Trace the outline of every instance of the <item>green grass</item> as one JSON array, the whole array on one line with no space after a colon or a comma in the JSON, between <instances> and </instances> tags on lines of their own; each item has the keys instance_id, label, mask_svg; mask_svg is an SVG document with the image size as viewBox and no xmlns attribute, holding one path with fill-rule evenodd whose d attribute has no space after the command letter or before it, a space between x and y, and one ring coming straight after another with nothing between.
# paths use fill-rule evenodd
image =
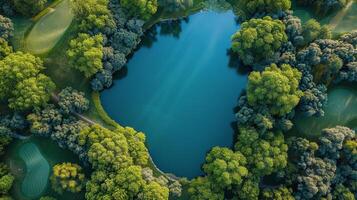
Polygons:
<instances>
[{"instance_id":1,"label":"green grass","mask_svg":"<svg viewBox=\"0 0 357 200\"><path fill-rule=\"evenodd\" d=\"M92 92L92 101L100 118L108 125L113 126L111 127L115 128L121 125L119 125L119 124L108 115L102 106L100 98L100 93L98 92Z\"/></svg>"},{"instance_id":2,"label":"green grass","mask_svg":"<svg viewBox=\"0 0 357 200\"><path fill-rule=\"evenodd\" d=\"M36 54L42 54L47 52L53 48L61 38L67 29L70 25L75 15L71 12L69 0L63 0L57 5L55 9L51 8L44 9L50 11L37 21L28 35L25 40L26 44L26 49L30 52Z\"/></svg>"}]
</instances>

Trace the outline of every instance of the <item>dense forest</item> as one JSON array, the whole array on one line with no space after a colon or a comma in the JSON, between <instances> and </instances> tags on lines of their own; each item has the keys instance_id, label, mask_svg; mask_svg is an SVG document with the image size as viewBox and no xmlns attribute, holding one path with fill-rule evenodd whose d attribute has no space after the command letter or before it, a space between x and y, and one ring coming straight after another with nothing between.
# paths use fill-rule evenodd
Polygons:
<instances>
[{"instance_id":1,"label":"dense forest","mask_svg":"<svg viewBox=\"0 0 357 200\"><path fill-rule=\"evenodd\" d=\"M131 199L154 200L177 199L209 200L238 199L246 200L263 199L286 200L324 199L335 200L352 200L357 198L357 139L354 127L326 127L317 139L288 134L294 125L293 121L296 111L310 117L324 117L324 108L328 100L327 91L330 86L343 83L355 83L357 79L357 32L335 34L328 25L322 25L315 18L303 23L291 10L292 1L288 0L226 0L71 0L71 8L75 16L68 39L62 52L65 64L86 81L88 89L80 91L77 86L65 87L49 71L51 63L50 54L36 55L23 49L18 50L14 45L15 26L12 20L19 16L28 19L45 14L46 8L61 1L39 0L0 0L0 97L1 101L0 134L0 154L3 158L9 144L28 136L44 137L54 141L62 148L72 151L79 159L81 163L57 163L51 170L49 182L56 195L44 196L40 200L61 199L63 193L84 193L83 198L90 200L118 200ZM214 146L207 154L202 168L204 175L190 180L161 172L154 164L147 148L145 134L130 127L123 127L109 118L93 99L101 91L111 87L115 73L123 69L128 59L141 43L142 36L149 34L148 29L162 18L169 16L180 16L188 10L199 10L205 7L227 8L233 9L241 28L232 36L230 54L238 58L241 65L250 71L246 89L237 102L236 123L237 132L233 148ZM348 4L349 0L323 0L309 1L297 0L298 4L308 6L321 16L336 12ZM11 190L16 176L7 162L1 158L0 169L0 200L16 199ZM88 114L96 108L101 121ZM176 20L166 26L179 26Z\"/></svg>"}]
</instances>

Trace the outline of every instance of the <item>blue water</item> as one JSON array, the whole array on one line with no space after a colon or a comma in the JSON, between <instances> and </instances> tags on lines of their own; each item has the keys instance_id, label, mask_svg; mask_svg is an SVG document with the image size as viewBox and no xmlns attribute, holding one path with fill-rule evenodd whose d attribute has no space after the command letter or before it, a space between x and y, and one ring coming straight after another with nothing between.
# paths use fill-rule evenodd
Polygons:
<instances>
[{"instance_id":1,"label":"blue water","mask_svg":"<svg viewBox=\"0 0 357 200\"><path fill-rule=\"evenodd\" d=\"M246 86L247 76L238 74L236 69L228 66L229 60L227 50L230 46L230 37L238 28L232 12L222 13L202 12L189 17L188 22L182 22L182 31L178 37L163 35L158 35L156 40L150 48L142 47L136 52L128 63L126 76L114 82L114 86L110 89L103 92L101 98L104 107L110 116L122 125L132 127L147 134L148 147L155 163L162 170L179 176L194 177L202 174L201 168L206 154L213 146L232 146L234 131L231 125L234 120L234 107L241 92ZM160 32L160 28L156 29Z\"/></svg>"}]
</instances>

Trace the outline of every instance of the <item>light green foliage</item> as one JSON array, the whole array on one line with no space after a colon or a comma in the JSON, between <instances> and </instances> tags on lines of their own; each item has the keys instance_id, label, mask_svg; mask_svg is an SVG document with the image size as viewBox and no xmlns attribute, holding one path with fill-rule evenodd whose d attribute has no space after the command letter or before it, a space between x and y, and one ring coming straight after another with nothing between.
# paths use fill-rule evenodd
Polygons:
<instances>
[{"instance_id":1,"label":"light green foliage","mask_svg":"<svg viewBox=\"0 0 357 200\"><path fill-rule=\"evenodd\" d=\"M115 23L112 16L110 11L107 6L109 2L108 0L71 0L71 4L74 12L77 17L78 20L80 20L80 30L85 31L94 29L98 29L102 30L106 28L113 28L115 25Z\"/></svg>"},{"instance_id":2,"label":"light green foliage","mask_svg":"<svg viewBox=\"0 0 357 200\"><path fill-rule=\"evenodd\" d=\"M169 197L169 189L165 187L163 187L159 184L155 182L152 182L144 186L144 188L142 194L139 195L141 200L167 200Z\"/></svg>"},{"instance_id":3,"label":"light green foliage","mask_svg":"<svg viewBox=\"0 0 357 200\"><path fill-rule=\"evenodd\" d=\"M20 13L26 16L32 16L38 13L42 10L44 9L45 5L47 2L47 0L13 0L14 5L16 10Z\"/></svg>"},{"instance_id":4,"label":"light green foliage","mask_svg":"<svg viewBox=\"0 0 357 200\"><path fill-rule=\"evenodd\" d=\"M224 198L224 192L213 185L207 177L197 177L190 182L188 190L188 194L190 195L190 199L195 200L204 200L202 199L209 200L223 200Z\"/></svg>"},{"instance_id":5,"label":"light green foliage","mask_svg":"<svg viewBox=\"0 0 357 200\"><path fill-rule=\"evenodd\" d=\"M121 188L125 190L129 199L134 199L138 194L144 186L145 185L145 181L143 179L141 175L141 167L137 166L131 166L121 170L115 177L115 181Z\"/></svg>"},{"instance_id":6,"label":"light green foliage","mask_svg":"<svg viewBox=\"0 0 357 200\"><path fill-rule=\"evenodd\" d=\"M61 163L63 164L58 164L53 167L53 173L51 177L50 178L52 186L53 189L60 194L61 194L66 191L73 192L73 193L80 192L82 189L84 185L85 177L84 172L83 174L82 169L79 165L71 163Z\"/></svg>"},{"instance_id":7,"label":"light green foliage","mask_svg":"<svg viewBox=\"0 0 357 200\"><path fill-rule=\"evenodd\" d=\"M138 17L145 20L149 19L151 16L157 12L158 5L157 0L120 0L120 2L123 7L127 12L130 16L134 17Z\"/></svg>"},{"instance_id":8,"label":"light green foliage","mask_svg":"<svg viewBox=\"0 0 357 200\"><path fill-rule=\"evenodd\" d=\"M0 39L0 59L2 59L12 53L13 50L11 46L9 46L7 41L5 39L1 38Z\"/></svg>"},{"instance_id":9,"label":"light green foliage","mask_svg":"<svg viewBox=\"0 0 357 200\"><path fill-rule=\"evenodd\" d=\"M146 137L144 136L146 135L141 132L137 132L132 128L127 127L125 128L120 128L122 127L118 128L116 132L120 132L125 134L123 135L126 137L129 148L129 152L131 157L133 158L134 164L138 165L143 166L147 165L149 157L149 154L145 144Z\"/></svg>"},{"instance_id":10,"label":"light green foliage","mask_svg":"<svg viewBox=\"0 0 357 200\"><path fill-rule=\"evenodd\" d=\"M272 200L270 199L279 200L294 200L295 198L293 197L291 189L289 189L285 187L282 186L277 188L271 189L266 189L262 191L262 200Z\"/></svg>"},{"instance_id":11,"label":"light green foliage","mask_svg":"<svg viewBox=\"0 0 357 200\"><path fill-rule=\"evenodd\" d=\"M260 135L254 128L240 128L239 132L238 141L235 145L235 149L243 154L246 158L250 169L252 174L256 176L262 176L269 175L282 169L287 165L287 156L288 146L284 142L284 135L280 132L276 133L270 132L264 133L264 135Z\"/></svg>"},{"instance_id":12,"label":"light green foliage","mask_svg":"<svg viewBox=\"0 0 357 200\"><path fill-rule=\"evenodd\" d=\"M230 189L234 185L240 185L242 182L244 177L248 175L248 171L245 166L247 163L246 158L239 152L234 152L227 148L214 147L206 156L206 162L203 166L204 171L212 181L216 187L220 187L223 189Z\"/></svg>"},{"instance_id":13,"label":"light green foliage","mask_svg":"<svg viewBox=\"0 0 357 200\"><path fill-rule=\"evenodd\" d=\"M11 188L15 178L14 177L14 176L10 174L10 172L8 168L5 163L0 163L0 197L1 199L1 195L6 195L9 191Z\"/></svg>"},{"instance_id":14,"label":"light green foliage","mask_svg":"<svg viewBox=\"0 0 357 200\"><path fill-rule=\"evenodd\" d=\"M235 191L235 195L240 198L237 199L244 200L258 200L260 191L259 186L259 178L258 180L254 180L257 179L251 176L253 175L249 174L249 178L245 179L243 183L239 189Z\"/></svg>"},{"instance_id":15,"label":"light green foliage","mask_svg":"<svg viewBox=\"0 0 357 200\"><path fill-rule=\"evenodd\" d=\"M32 77L21 82L17 84L15 90L12 92L13 96L9 100L9 107L15 110L26 110L32 108L38 108L46 104L50 100L51 94L55 89L56 87L50 78L40 73L37 77Z\"/></svg>"},{"instance_id":16,"label":"light green foliage","mask_svg":"<svg viewBox=\"0 0 357 200\"><path fill-rule=\"evenodd\" d=\"M11 54L6 57L0 61L0 98L3 99L8 98L16 85L18 83L26 79L37 76L40 71L44 69L42 60L39 58L27 53L18 52Z\"/></svg>"},{"instance_id":17,"label":"light green foliage","mask_svg":"<svg viewBox=\"0 0 357 200\"><path fill-rule=\"evenodd\" d=\"M285 11L290 9L291 5L291 1L289 0L239 0L235 0L234 3L234 8L238 15L240 17L245 20L248 19L256 14L275 14L281 11Z\"/></svg>"},{"instance_id":18,"label":"light green foliage","mask_svg":"<svg viewBox=\"0 0 357 200\"><path fill-rule=\"evenodd\" d=\"M252 72L249 76L248 84L247 89L247 93L248 103L252 106L267 106L267 107L273 115L284 115L290 112L299 102L300 98L304 93L298 89L299 84L302 74L298 70L291 67L290 65L284 64L279 68L274 63L270 66L265 68L264 72Z\"/></svg>"},{"instance_id":19,"label":"light green foliage","mask_svg":"<svg viewBox=\"0 0 357 200\"><path fill-rule=\"evenodd\" d=\"M96 73L103 68L102 62L103 54L103 47L102 43L104 38L100 35L91 36L87 34L80 33L77 38L70 41L70 46L67 51L67 55L70 63L73 67L84 73L85 77L90 77Z\"/></svg>"},{"instance_id":20,"label":"light green foliage","mask_svg":"<svg viewBox=\"0 0 357 200\"><path fill-rule=\"evenodd\" d=\"M277 52L283 43L287 41L287 36L285 32L285 26L282 21L278 20L274 20L270 17L265 17L262 19L252 19L246 22L242 23L240 30L232 36L232 50L239 54L240 58L244 63L245 65L249 65L260 62L273 56L275 52Z\"/></svg>"},{"instance_id":21,"label":"light green foliage","mask_svg":"<svg viewBox=\"0 0 357 200\"><path fill-rule=\"evenodd\" d=\"M102 170L115 171L125 168L129 166L133 163L132 159L129 153L128 144L123 134L113 132L107 129L103 128L98 125L94 125L91 127L85 128L80 132L79 139L79 145L86 145L88 149L88 158L94 168Z\"/></svg>"},{"instance_id":22,"label":"light green foliage","mask_svg":"<svg viewBox=\"0 0 357 200\"><path fill-rule=\"evenodd\" d=\"M319 22L318 22L314 19L309 19L303 26L303 36L305 40L305 43L308 44L317 39L328 39L332 37L332 35L331 31L327 25L321 26Z\"/></svg>"}]
</instances>

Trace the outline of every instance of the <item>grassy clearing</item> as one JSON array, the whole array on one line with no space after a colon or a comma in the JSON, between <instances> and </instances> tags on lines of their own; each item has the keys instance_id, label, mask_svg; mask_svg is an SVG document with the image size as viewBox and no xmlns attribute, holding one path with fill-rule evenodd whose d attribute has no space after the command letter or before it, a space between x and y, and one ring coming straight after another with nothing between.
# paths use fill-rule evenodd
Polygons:
<instances>
[{"instance_id":1,"label":"grassy clearing","mask_svg":"<svg viewBox=\"0 0 357 200\"><path fill-rule=\"evenodd\" d=\"M33 27L31 31L26 38L25 43L26 41L26 49L30 52L36 54L42 54L52 49L57 43L61 38L70 25L75 15L71 12L69 0L64 0L59 2L55 1L54 4L58 4L55 9L50 7L46 8L43 12L48 12L44 16L39 19ZM42 11L38 16L41 16Z\"/></svg>"}]
</instances>

